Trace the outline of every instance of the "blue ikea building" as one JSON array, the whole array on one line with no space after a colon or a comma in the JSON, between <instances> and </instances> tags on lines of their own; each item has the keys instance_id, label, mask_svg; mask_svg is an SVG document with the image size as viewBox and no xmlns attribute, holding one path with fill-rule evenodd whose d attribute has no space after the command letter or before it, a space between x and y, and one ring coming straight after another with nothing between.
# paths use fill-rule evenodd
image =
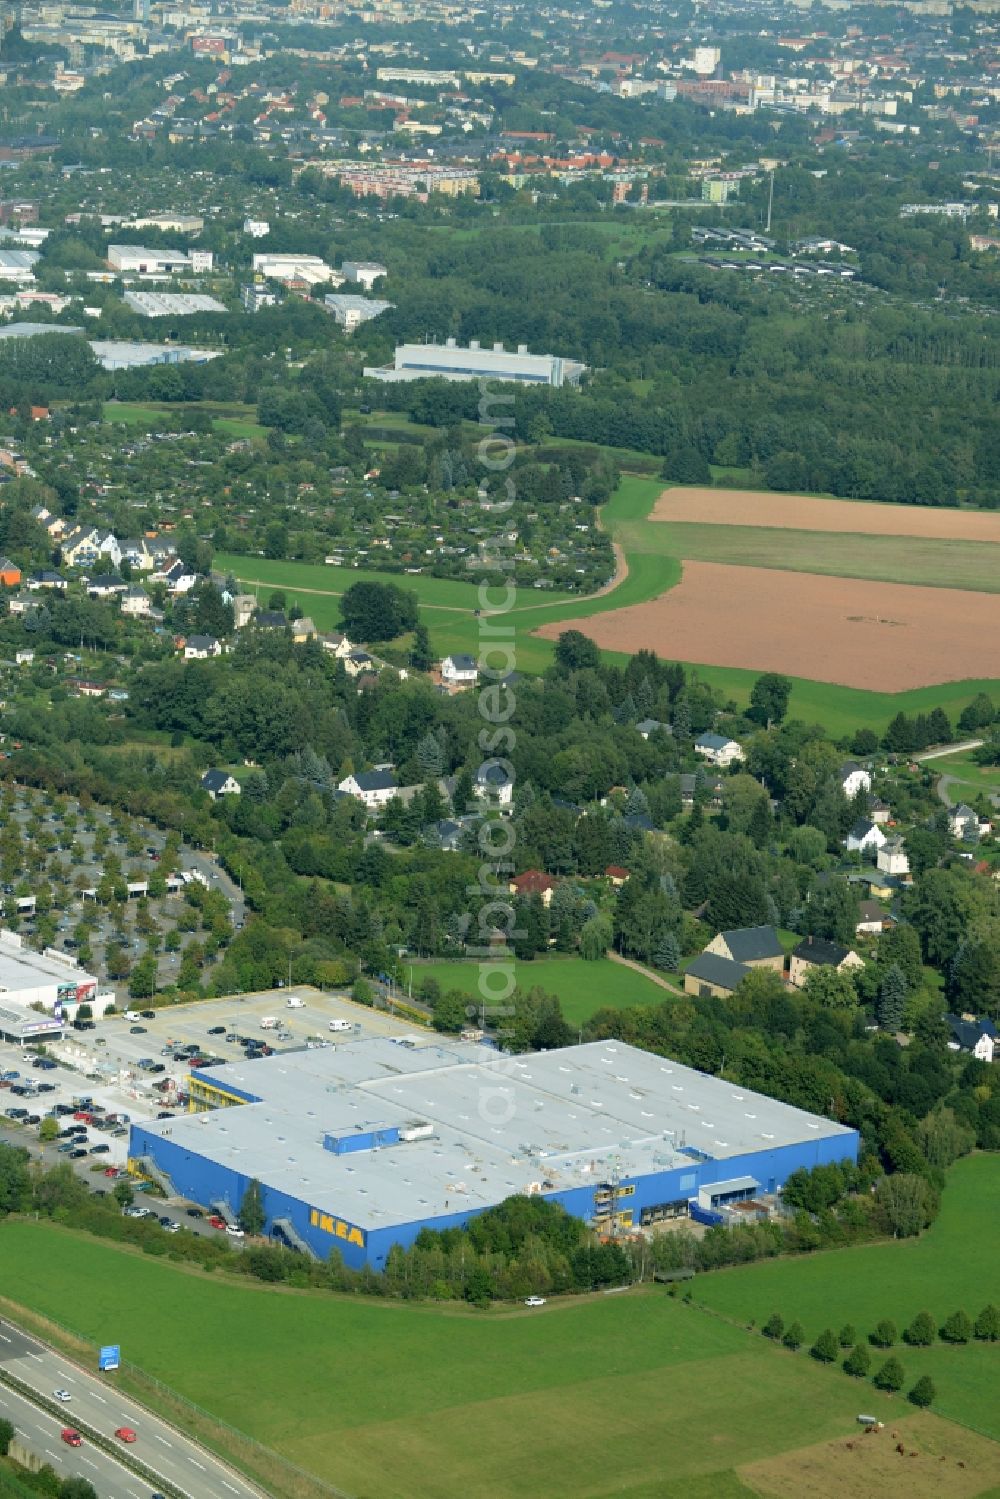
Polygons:
<instances>
[{"instance_id":1,"label":"blue ikea building","mask_svg":"<svg viewBox=\"0 0 1000 1499\"><path fill-rule=\"evenodd\" d=\"M132 1125L129 1163L173 1192L233 1220L251 1180L260 1182L268 1236L321 1259L338 1249L349 1266L382 1268L393 1244L410 1245L422 1228L456 1226L514 1194L540 1194L602 1231L626 1232L690 1213L706 1222L718 1221L728 1205L779 1191L792 1170L858 1158L859 1138L855 1130L622 1043L608 1040L539 1054L507 1057L470 1042L411 1037L367 1039L204 1069L192 1078L192 1114Z\"/></svg>"}]
</instances>

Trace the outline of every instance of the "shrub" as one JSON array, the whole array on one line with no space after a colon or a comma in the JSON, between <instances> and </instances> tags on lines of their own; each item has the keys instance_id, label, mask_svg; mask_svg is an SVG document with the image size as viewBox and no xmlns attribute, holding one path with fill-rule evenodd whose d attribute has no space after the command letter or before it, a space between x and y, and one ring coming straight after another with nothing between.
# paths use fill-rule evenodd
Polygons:
<instances>
[{"instance_id":1,"label":"shrub","mask_svg":"<svg viewBox=\"0 0 1000 1499\"><path fill-rule=\"evenodd\" d=\"M871 1342L875 1347L886 1348L893 1346L897 1340L897 1330L895 1324L890 1319L882 1319L876 1326L870 1337Z\"/></svg>"},{"instance_id":2,"label":"shrub","mask_svg":"<svg viewBox=\"0 0 1000 1499\"><path fill-rule=\"evenodd\" d=\"M804 1331L800 1323L796 1319L789 1327L782 1338L782 1342L785 1347L792 1351L797 1351L804 1339Z\"/></svg>"},{"instance_id":3,"label":"shrub","mask_svg":"<svg viewBox=\"0 0 1000 1499\"><path fill-rule=\"evenodd\" d=\"M867 1348L862 1344L857 1344L843 1363L844 1372L859 1379L866 1377L870 1369L871 1357Z\"/></svg>"},{"instance_id":4,"label":"shrub","mask_svg":"<svg viewBox=\"0 0 1000 1499\"><path fill-rule=\"evenodd\" d=\"M971 1320L963 1310L958 1310L947 1319L941 1328L940 1335L946 1341L962 1344L967 1343L972 1336L973 1330Z\"/></svg>"},{"instance_id":5,"label":"shrub","mask_svg":"<svg viewBox=\"0 0 1000 1499\"><path fill-rule=\"evenodd\" d=\"M931 1405L936 1396L936 1389L929 1376L923 1375L916 1383L907 1396L909 1401L920 1408L925 1408Z\"/></svg>"},{"instance_id":6,"label":"shrub","mask_svg":"<svg viewBox=\"0 0 1000 1499\"><path fill-rule=\"evenodd\" d=\"M831 1329L825 1329L818 1337L810 1350L811 1356L821 1362L833 1363L836 1359L838 1348L837 1339Z\"/></svg>"},{"instance_id":7,"label":"shrub","mask_svg":"<svg viewBox=\"0 0 1000 1499\"><path fill-rule=\"evenodd\" d=\"M891 1393L898 1391L902 1388L905 1378L904 1370L898 1359L891 1357L878 1369L874 1376L873 1381L876 1387Z\"/></svg>"},{"instance_id":8,"label":"shrub","mask_svg":"<svg viewBox=\"0 0 1000 1499\"><path fill-rule=\"evenodd\" d=\"M937 1335L937 1327L929 1312L923 1311L918 1313L904 1333L904 1339L909 1345L922 1347L929 1346L934 1342Z\"/></svg>"}]
</instances>

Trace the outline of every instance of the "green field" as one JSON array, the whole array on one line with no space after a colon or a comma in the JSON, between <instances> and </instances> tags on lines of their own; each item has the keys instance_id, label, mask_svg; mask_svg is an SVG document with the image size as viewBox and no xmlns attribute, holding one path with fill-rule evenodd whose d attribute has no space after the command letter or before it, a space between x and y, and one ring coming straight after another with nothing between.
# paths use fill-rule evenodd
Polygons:
<instances>
[{"instance_id":1,"label":"green field","mask_svg":"<svg viewBox=\"0 0 1000 1499\"><path fill-rule=\"evenodd\" d=\"M578 957L540 959L529 962L515 961L515 980L521 988L539 987L559 998L564 1016L571 1025L582 1025L601 1008L619 1009L663 1002L670 997L667 991L640 973L607 959L589 962ZM422 976L433 976L444 990L457 989L470 995L472 1002L480 1002L479 980L480 966L475 962L437 962L412 965L413 984L415 991Z\"/></svg>"},{"instance_id":2,"label":"green field","mask_svg":"<svg viewBox=\"0 0 1000 1499\"><path fill-rule=\"evenodd\" d=\"M895 1321L900 1334L918 1312L928 1310L939 1322L961 1307L974 1318L987 1302L1000 1303L1000 1156L978 1155L959 1162L950 1173L939 1219L922 1238L824 1253L805 1258L763 1263L697 1278L694 1288L695 1301L739 1321L763 1323L773 1311L800 1321L810 1342L825 1328L853 1324L864 1337L882 1317ZM911 1349L901 1342L895 1349L910 1381L927 1372L940 1392L934 1409L1000 1440L1000 1345L972 1344L956 1347L939 1342L927 1349Z\"/></svg>"},{"instance_id":3,"label":"green field","mask_svg":"<svg viewBox=\"0 0 1000 1499\"><path fill-rule=\"evenodd\" d=\"M256 422L256 407L249 405L203 401L192 403L143 403L114 401L104 403L103 416L106 422L119 423L145 430L155 430L166 417L171 418L171 424L187 410L210 413L213 418L213 429L217 434L233 438L264 438L267 430Z\"/></svg>"},{"instance_id":4,"label":"green field","mask_svg":"<svg viewBox=\"0 0 1000 1499\"><path fill-rule=\"evenodd\" d=\"M854 1432L859 1408L891 1418L902 1407L801 1355L794 1356L655 1289L488 1314L254 1287L194 1272L43 1223L9 1222L0 1227L0 1273L5 1294L94 1341L119 1340L125 1357L217 1416L354 1495L377 1499L606 1499L726 1499L748 1492L732 1474L739 1465Z\"/></svg>"},{"instance_id":5,"label":"green field","mask_svg":"<svg viewBox=\"0 0 1000 1499\"><path fill-rule=\"evenodd\" d=\"M1000 766L980 766L968 751L952 755L936 757L926 763L926 768L935 773L950 778L949 797L952 804L978 794L1000 794Z\"/></svg>"}]
</instances>

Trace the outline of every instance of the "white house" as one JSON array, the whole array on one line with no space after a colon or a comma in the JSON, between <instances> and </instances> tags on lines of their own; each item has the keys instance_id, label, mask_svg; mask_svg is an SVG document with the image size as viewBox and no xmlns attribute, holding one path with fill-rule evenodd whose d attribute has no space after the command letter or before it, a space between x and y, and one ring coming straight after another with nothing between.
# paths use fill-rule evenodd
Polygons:
<instances>
[{"instance_id":1,"label":"white house","mask_svg":"<svg viewBox=\"0 0 1000 1499\"><path fill-rule=\"evenodd\" d=\"M902 838L896 837L886 840L878 850L876 858L877 868L883 873L895 876L902 876L910 874L910 866L904 843Z\"/></svg>"},{"instance_id":2,"label":"white house","mask_svg":"<svg viewBox=\"0 0 1000 1499\"><path fill-rule=\"evenodd\" d=\"M877 850L884 846L887 841L886 836L878 825L869 819L861 817L850 829L845 840L847 851L864 851L873 848Z\"/></svg>"},{"instance_id":3,"label":"white house","mask_svg":"<svg viewBox=\"0 0 1000 1499\"><path fill-rule=\"evenodd\" d=\"M474 781L474 792L477 797L488 802L493 808L507 808L511 806L513 797L514 778L505 767L504 761L493 759L484 762L477 771Z\"/></svg>"},{"instance_id":4,"label":"white house","mask_svg":"<svg viewBox=\"0 0 1000 1499\"><path fill-rule=\"evenodd\" d=\"M442 683L450 687L474 687L478 680L478 666L474 657L469 654L461 653L447 656L442 662L441 671Z\"/></svg>"},{"instance_id":5,"label":"white house","mask_svg":"<svg viewBox=\"0 0 1000 1499\"><path fill-rule=\"evenodd\" d=\"M949 831L956 839L965 837L969 828L975 828L981 833L989 831L989 823L982 824L977 813L968 804L962 803L949 810L948 819Z\"/></svg>"},{"instance_id":6,"label":"white house","mask_svg":"<svg viewBox=\"0 0 1000 1499\"><path fill-rule=\"evenodd\" d=\"M399 793L399 784L392 770L388 768L381 768L366 772L355 772L342 779L337 789L346 794L357 798L370 810L376 810L383 807Z\"/></svg>"},{"instance_id":7,"label":"white house","mask_svg":"<svg viewBox=\"0 0 1000 1499\"><path fill-rule=\"evenodd\" d=\"M239 782L228 772L218 769L208 769L201 779L201 784L213 801L221 796L241 794L241 787Z\"/></svg>"},{"instance_id":8,"label":"white house","mask_svg":"<svg viewBox=\"0 0 1000 1499\"><path fill-rule=\"evenodd\" d=\"M254 238L266 237L270 231L269 221L260 219L256 219L248 217L244 221L243 229L244 233Z\"/></svg>"},{"instance_id":9,"label":"white house","mask_svg":"<svg viewBox=\"0 0 1000 1499\"><path fill-rule=\"evenodd\" d=\"M345 260L341 266L341 273L346 280L363 286L370 291L376 281L388 275L387 268L380 263L373 262Z\"/></svg>"},{"instance_id":10,"label":"white house","mask_svg":"<svg viewBox=\"0 0 1000 1499\"><path fill-rule=\"evenodd\" d=\"M143 618L149 615L151 608L151 601L145 591L141 587L131 586L121 597L121 613L134 618Z\"/></svg>"},{"instance_id":11,"label":"white house","mask_svg":"<svg viewBox=\"0 0 1000 1499\"><path fill-rule=\"evenodd\" d=\"M989 1020L978 1020L971 1016L947 1014L944 1018L952 1037L947 1044L950 1050L970 1053L981 1061L992 1063L997 1050L998 1034L995 1025Z\"/></svg>"},{"instance_id":12,"label":"white house","mask_svg":"<svg viewBox=\"0 0 1000 1499\"><path fill-rule=\"evenodd\" d=\"M717 766L725 767L734 762L745 760L743 747L736 741L714 733L704 733L696 740L694 746L695 751Z\"/></svg>"},{"instance_id":13,"label":"white house","mask_svg":"<svg viewBox=\"0 0 1000 1499\"><path fill-rule=\"evenodd\" d=\"M852 800L861 789L870 793L872 784L870 772L855 762L849 761L840 766L839 779L845 797Z\"/></svg>"},{"instance_id":14,"label":"white house","mask_svg":"<svg viewBox=\"0 0 1000 1499\"><path fill-rule=\"evenodd\" d=\"M350 657L355 648L346 635L338 632L326 632L320 634L318 638L323 649L339 660L345 660Z\"/></svg>"},{"instance_id":15,"label":"white house","mask_svg":"<svg viewBox=\"0 0 1000 1499\"><path fill-rule=\"evenodd\" d=\"M108 558L112 565L116 570L120 568L123 553L120 544L113 532L109 531L100 536L98 547L98 552L100 556Z\"/></svg>"},{"instance_id":16,"label":"white house","mask_svg":"<svg viewBox=\"0 0 1000 1499\"><path fill-rule=\"evenodd\" d=\"M222 645L214 636L197 634L187 638L184 645L184 660L199 660L219 657L222 653Z\"/></svg>"}]
</instances>

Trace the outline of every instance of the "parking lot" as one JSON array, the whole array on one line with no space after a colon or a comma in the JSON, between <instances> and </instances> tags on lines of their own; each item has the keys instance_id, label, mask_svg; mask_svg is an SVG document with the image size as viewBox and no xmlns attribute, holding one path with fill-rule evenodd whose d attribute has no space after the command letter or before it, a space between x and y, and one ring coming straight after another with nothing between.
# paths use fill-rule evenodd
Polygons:
<instances>
[{"instance_id":1,"label":"parking lot","mask_svg":"<svg viewBox=\"0 0 1000 1499\"><path fill-rule=\"evenodd\" d=\"M187 1082L195 1055L183 1055L184 1049L197 1048L196 1056L215 1061L245 1061L245 1037L274 1051L340 1043L363 1037L417 1034L418 1028L385 1012L364 1008L339 995L326 994L304 985L257 994L211 1000L139 1013L137 1000L134 1020L120 1014L99 1019L91 1032L67 1031L63 1040L46 1045L45 1057L54 1067L34 1067L34 1054L13 1043L0 1042L0 1139L24 1145L49 1165L65 1160L94 1190L109 1191L115 1183L104 1173L112 1167L124 1168L128 1157L128 1124L185 1110ZM157 1212L199 1232L214 1232L200 1220L189 1219L185 1203L173 1200L153 1203ZM59 1129L78 1131L43 1146L39 1139L40 1121L59 1106ZM117 1116L112 1128L73 1118L73 1112L92 1113L97 1120ZM8 1117L12 1107L39 1121L31 1124ZM70 1110L70 1104L89 1098L98 1109ZM12 1092L28 1086L28 1095ZM274 1028L261 1025L272 1017Z\"/></svg>"}]
</instances>

